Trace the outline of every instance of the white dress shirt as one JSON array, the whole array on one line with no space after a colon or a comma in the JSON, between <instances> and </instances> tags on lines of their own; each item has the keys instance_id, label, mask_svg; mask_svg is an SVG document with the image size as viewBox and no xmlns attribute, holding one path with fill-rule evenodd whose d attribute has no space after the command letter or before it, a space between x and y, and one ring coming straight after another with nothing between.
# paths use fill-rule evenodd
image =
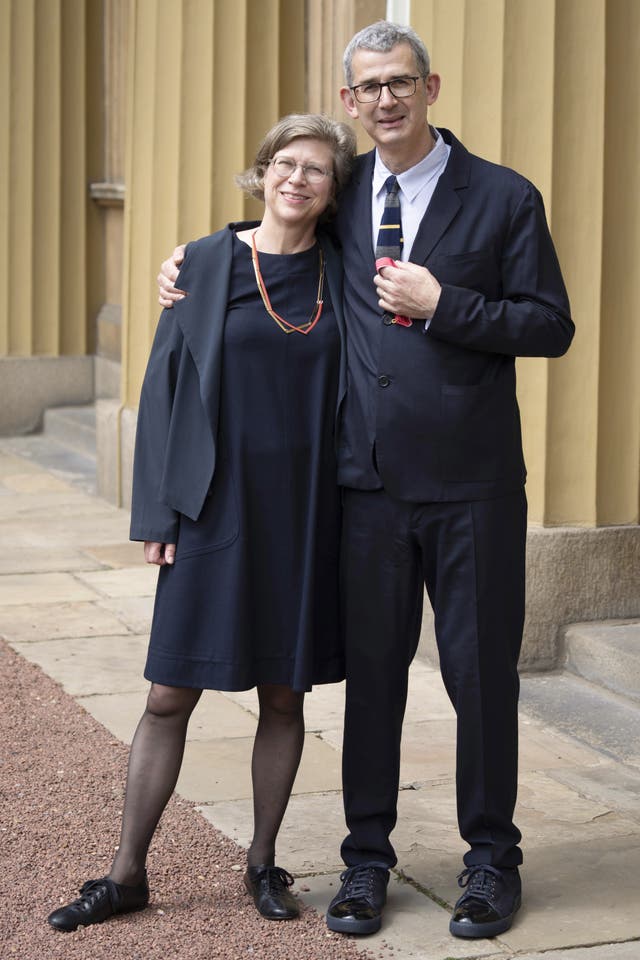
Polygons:
<instances>
[{"instance_id":1,"label":"white dress shirt","mask_svg":"<svg viewBox=\"0 0 640 960\"><path fill-rule=\"evenodd\" d=\"M403 246L400 259L404 262L408 260L419 226L428 208L440 176L446 167L451 148L434 127L430 128L436 139L435 145L422 161L397 176L403 234ZM385 166L376 150L375 161L372 182L372 242L375 249L386 196L385 182L392 172Z\"/></svg>"}]
</instances>

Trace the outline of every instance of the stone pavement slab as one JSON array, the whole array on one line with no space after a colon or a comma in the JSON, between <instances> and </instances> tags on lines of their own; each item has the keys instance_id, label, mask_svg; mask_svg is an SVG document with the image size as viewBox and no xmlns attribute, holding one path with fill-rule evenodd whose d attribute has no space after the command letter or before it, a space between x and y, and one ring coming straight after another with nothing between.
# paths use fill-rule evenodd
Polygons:
<instances>
[{"instance_id":1,"label":"stone pavement slab","mask_svg":"<svg viewBox=\"0 0 640 960\"><path fill-rule=\"evenodd\" d=\"M132 632L149 634L150 630L154 603L154 596L135 597L119 597L99 600L96 605L100 609L110 612Z\"/></svg>"},{"instance_id":2,"label":"stone pavement slab","mask_svg":"<svg viewBox=\"0 0 640 960\"><path fill-rule=\"evenodd\" d=\"M517 960L637 960L640 956L640 941L636 941L606 944L604 943L589 947L554 950L542 953L538 952L518 955Z\"/></svg>"},{"instance_id":3,"label":"stone pavement slab","mask_svg":"<svg viewBox=\"0 0 640 960\"><path fill-rule=\"evenodd\" d=\"M39 573L7 574L0 577L0 606L21 605L27 604L36 605L62 601L81 601L98 599L98 594L71 574L58 572Z\"/></svg>"},{"instance_id":4,"label":"stone pavement slab","mask_svg":"<svg viewBox=\"0 0 640 960\"><path fill-rule=\"evenodd\" d=\"M92 571L77 574L77 579L86 584L99 595L110 598L151 596L155 595L156 586L158 575L158 567L154 565L137 565L132 567L124 567L116 569Z\"/></svg>"},{"instance_id":5,"label":"stone pavement slab","mask_svg":"<svg viewBox=\"0 0 640 960\"><path fill-rule=\"evenodd\" d=\"M640 772L632 767L626 767L605 758L598 767L585 768L574 766L550 772L551 777L566 785L575 792L602 802L610 809L616 810L623 815L640 818Z\"/></svg>"},{"instance_id":6,"label":"stone pavement slab","mask_svg":"<svg viewBox=\"0 0 640 960\"><path fill-rule=\"evenodd\" d=\"M106 545L91 545L83 548L84 553L101 564L116 568L125 567L132 567L138 565L144 566L143 544L139 542L125 541L125 542Z\"/></svg>"},{"instance_id":7,"label":"stone pavement slab","mask_svg":"<svg viewBox=\"0 0 640 960\"><path fill-rule=\"evenodd\" d=\"M640 921L637 908L640 896L640 877L637 866L640 861L640 835L636 834L608 837L582 843L573 840L526 846L525 863L522 869L523 889L523 906L512 928L500 937L500 941L514 954L538 950L549 950L638 938ZM459 866L453 857L421 850L399 861L403 873L446 903L452 905L459 893L454 879Z\"/></svg>"},{"instance_id":8,"label":"stone pavement slab","mask_svg":"<svg viewBox=\"0 0 640 960\"><path fill-rule=\"evenodd\" d=\"M515 952L537 951L597 944L638 938L640 922L638 907L640 900L640 836L616 837L582 843L569 842L533 847L527 851L526 868L523 872L526 894L526 903L522 919L501 938ZM638 951L640 957L640 944L636 944Z\"/></svg>"},{"instance_id":9,"label":"stone pavement slab","mask_svg":"<svg viewBox=\"0 0 640 960\"><path fill-rule=\"evenodd\" d=\"M277 851L278 861L295 876L304 876L309 874L330 873L336 876L344 869L339 850L345 831L344 816L341 791L339 785L334 790L314 793L294 793L290 801L278 836ZM212 823L241 846L249 848L253 830L253 811L251 798L215 802L199 806L200 811Z\"/></svg>"},{"instance_id":10,"label":"stone pavement slab","mask_svg":"<svg viewBox=\"0 0 640 960\"><path fill-rule=\"evenodd\" d=\"M448 908L460 894L456 881L465 849L456 825L454 769L455 721L438 671L419 660L412 667L406 716L397 825L392 838L400 859L381 933L361 941L363 947L395 960L445 960L480 957L514 960L640 960L640 781L637 712L616 728L621 713L567 682L566 677L524 678L521 732L521 773L517 820L524 833L524 906L512 930L494 941L462 941L448 936ZM18 652L42 667L119 738L128 741L142 711L149 684L142 677L157 571L142 564L140 544L128 544L128 515L66 483L63 474L53 475L0 446L0 497L6 565L0 568L0 631ZM278 842L279 861L298 875L303 897L323 912L337 887L340 868L339 845L345 831L340 786L340 758L345 684L320 686L305 698L307 733L302 764ZM256 691L237 693L205 693L192 718L179 792L199 802L203 815L244 847L248 845L252 828L250 758L257 714ZM598 737L590 740L583 732L593 719L598 725Z\"/></svg>"},{"instance_id":11,"label":"stone pavement slab","mask_svg":"<svg viewBox=\"0 0 640 960\"><path fill-rule=\"evenodd\" d=\"M58 547L55 551L45 550L41 547L27 547L17 547L6 553L0 554L0 576L7 574L38 573L55 571L57 572L86 571L99 568L100 564L81 551L68 547Z\"/></svg>"},{"instance_id":12,"label":"stone pavement slab","mask_svg":"<svg viewBox=\"0 0 640 960\"><path fill-rule=\"evenodd\" d=\"M0 631L8 642L32 642L77 637L120 635L126 632L127 626L134 634L143 631L130 628L128 623L97 603L87 601L82 602L6 605L2 609L2 617Z\"/></svg>"},{"instance_id":13,"label":"stone pavement slab","mask_svg":"<svg viewBox=\"0 0 640 960\"><path fill-rule=\"evenodd\" d=\"M215 691L205 691L192 715L188 730L187 741L200 740L210 740L214 735L218 739L224 738L253 737L255 733L256 721L254 717L237 705L230 703L224 695ZM127 693L117 692L77 697L78 702L102 724L123 742L130 744L137 725L145 708L148 690L146 683L143 689Z\"/></svg>"},{"instance_id":14,"label":"stone pavement slab","mask_svg":"<svg viewBox=\"0 0 640 960\"><path fill-rule=\"evenodd\" d=\"M215 801L251 797L251 757L253 746L253 736L189 741L177 787L178 792L188 799L201 804ZM294 794L317 792L322 789L340 789L340 757L315 735L306 734L303 755L294 786Z\"/></svg>"},{"instance_id":15,"label":"stone pavement slab","mask_svg":"<svg viewBox=\"0 0 640 960\"><path fill-rule=\"evenodd\" d=\"M50 676L61 683L66 692L74 696L102 693L135 691L148 688L148 683L144 680L143 673L149 637L129 635L73 638L22 643L13 641L12 647L27 659L37 664Z\"/></svg>"},{"instance_id":16,"label":"stone pavement slab","mask_svg":"<svg viewBox=\"0 0 640 960\"><path fill-rule=\"evenodd\" d=\"M452 937L448 932L449 914L440 906L422 894L409 884L392 875L389 884L387 905L381 930L374 935L353 939L362 948L373 952L388 960L393 957L404 960L451 960L498 956L507 958L507 954L496 949L496 941L481 940L465 941ZM304 878L297 886L304 900L321 913L325 912L330 901L339 888L339 878L335 875L319 875Z\"/></svg>"}]
</instances>

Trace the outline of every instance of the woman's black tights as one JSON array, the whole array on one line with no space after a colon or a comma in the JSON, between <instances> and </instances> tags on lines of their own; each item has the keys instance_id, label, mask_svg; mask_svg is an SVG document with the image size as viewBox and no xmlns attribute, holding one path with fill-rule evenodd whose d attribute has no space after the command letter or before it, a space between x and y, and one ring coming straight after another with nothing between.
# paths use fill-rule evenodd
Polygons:
<instances>
[{"instance_id":1,"label":"woman's black tights","mask_svg":"<svg viewBox=\"0 0 640 960\"><path fill-rule=\"evenodd\" d=\"M177 782L183 756L189 719L201 695L201 690L152 684L144 713L138 725L130 751L120 843L109 875L114 882L127 885L137 885L143 878L148 849L156 827Z\"/></svg>"},{"instance_id":2,"label":"woman's black tights","mask_svg":"<svg viewBox=\"0 0 640 960\"><path fill-rule=\"evenodd\" d=\"M254 810L254 834L248 853L248 866L274 865L276 839L289 799L300 761L304 742L304 717L303 713L304 693L298 693L283 685L260 685L258 691L260 712L252 759L253 804Z\"/></svg>"},{"instance_id":3,"label":"woman's black tights","mask_svg":"<svg viewBox=\"0 0 640 960\"><path fill-rule=\"evenodd\" d=\"M113 882L136 886L143 878L148 849L156 827L176 784L182 761L189 718L201 695L201 690L152 684L146 707L135 734L130 753L120 843L109 874ZM248 865L274 864L276 837L287 805L300 760L304 740L303 695L281 685L258 686L260 713L252 760L252 772L254 799L254 834L248 855Z\"/></svg>"}]
</instances>

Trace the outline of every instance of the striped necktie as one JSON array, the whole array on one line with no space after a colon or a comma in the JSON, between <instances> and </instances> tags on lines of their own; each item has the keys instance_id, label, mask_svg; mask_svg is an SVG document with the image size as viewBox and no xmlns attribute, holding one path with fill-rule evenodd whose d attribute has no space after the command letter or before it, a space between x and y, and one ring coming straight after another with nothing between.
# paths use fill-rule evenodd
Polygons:
<instances>
[{"instance_id":1,"label":"striped necktie","mask_svg":"<svg viewBox=\"0 0 640 960\"><path fill-rule=\"evenodd\" d=\"M390 175L385 182L387 192L377 240L375 255L377 259L383 257L390 257L396 260L400 259L403 243L400 209L400 201L398 193L399 185L396 176Z\"/></svg>"}]
</instances>

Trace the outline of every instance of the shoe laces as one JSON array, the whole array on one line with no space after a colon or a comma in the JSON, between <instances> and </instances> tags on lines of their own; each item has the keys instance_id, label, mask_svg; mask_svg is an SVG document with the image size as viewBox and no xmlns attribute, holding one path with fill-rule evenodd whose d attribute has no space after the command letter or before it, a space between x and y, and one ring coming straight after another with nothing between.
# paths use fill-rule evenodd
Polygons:
<instances>
[{"instance_id":1,"label":"shoe laces","mask_svg":"<svg viewBox=\"0 0 640 960\"><path fill-rule=\"evenodd\" d=\"M458 883L461 888L467 888L467 895L477 895L484 899L491 900L495 899L496 885L497 881L501 878L501 874L498 869L489 865L484 864L469 867L462 871L458 876Z\"/></svg>"},{"instance_id":2,"label":"shoe laces","mask_svg":"<svg viewBox=\"0 0 640 960\"><path fill-rule=\"evenodd\" d=\"M277 895L281 893L284 888L291 887L294 883L294 877L284 869L280 867L272 866L266 866L255 875L255 881L260 882L264 879L266 882L267 888L270 895Z\"/></svg>"},{"instance_id":3,"label":"shoe laces","mask_svg":"<svg viewBox=\"0 0 640 960\"><path fill-rule=\"evenodd\" d=\"M99 879L91 880L84 883L80 890L80 897L72 903L75 906L91 906L104 895L105 890L111 900L110 889L105 877Z\"/></svg>"},{"instance_id":4,"label":"shoe laces","mask_svg":"<svg viewBox=\"0 0 640 960\"><path fill-rule=\"evenodd\" d=\"M343 884L342 892L344 900L369 900L374 894L374 884L377 878L376 873L381 870L387 871L387 864L380 864L354 865L346 870L340 875L340 879Z\"/></svg>"}]
</instances>

